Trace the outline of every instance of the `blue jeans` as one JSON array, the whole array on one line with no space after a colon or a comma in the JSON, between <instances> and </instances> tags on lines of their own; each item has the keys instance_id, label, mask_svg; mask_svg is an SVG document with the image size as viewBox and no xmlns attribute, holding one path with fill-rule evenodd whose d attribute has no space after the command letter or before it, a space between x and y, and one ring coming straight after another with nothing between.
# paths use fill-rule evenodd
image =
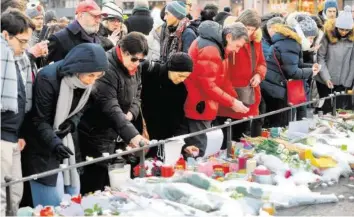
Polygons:
<instances>
[{"instance_id":1,"label":"blue jeans","mask_svg":"<svg viewBox=\"0 0 354 217\"><path fill-rule=\"evenodd\" d=\"M63 176L61 172L58 175L56 187L44 185L36 181L30 181L33 203L34 207L39 206L37 205L50 206L59 206L64 194L69 194L73 196L79 195L80 191L80 187L78 187L64 186Z\"/></svg>"}]
</instances>

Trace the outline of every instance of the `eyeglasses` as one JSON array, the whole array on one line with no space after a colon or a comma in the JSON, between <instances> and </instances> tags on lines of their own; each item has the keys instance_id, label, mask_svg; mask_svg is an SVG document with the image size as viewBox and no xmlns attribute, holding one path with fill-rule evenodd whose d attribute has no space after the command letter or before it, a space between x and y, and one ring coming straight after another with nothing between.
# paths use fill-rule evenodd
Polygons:
<instances>
[{"instance_id":1,"label":"eyeglasses","mask_svg":"<svg viewBox=\"0 0 354 217\"><path fill-rule=\"evenodd\" d=\"M16 38L19 43L23 46L27 45L29 42L28 40L22 39L17 38L19 37L13 36L12 37Z\"/></svg>"},{"instance_id":2,"label":"eyeglasses","mask_svg":"<svg viewBox=\"0 0 354 217\"><path fill-rule=\"evenodd\" d=\"M108 18L107 20L108 22L117 23L121 23L120 19L116 18Z\"/></svg>"},{"instance_id":3,"label":"eyeglasses","mask_svg":"<svg viewBox=\"0 0 354 217\"><path fill-rule=\"evenodd\" d=\"M131 59L132 62L136 62L139 61L140 63L145 61L145 59L139 59L138 57L132 56Z\"/></svg>"}]
</instances>

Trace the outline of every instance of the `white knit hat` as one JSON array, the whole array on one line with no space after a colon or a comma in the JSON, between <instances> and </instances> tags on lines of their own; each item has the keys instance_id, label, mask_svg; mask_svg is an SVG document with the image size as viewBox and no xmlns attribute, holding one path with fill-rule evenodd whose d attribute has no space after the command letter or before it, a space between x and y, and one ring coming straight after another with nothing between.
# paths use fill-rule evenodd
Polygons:
<instances>
[{"instance_id":1,"label":"white knit hat","mask_svg":"<svg viewBox=\"0 0 354 217\"><path fill-rule=\"evenodd\" d=\"M351 8L348 4L346 7L345 5L344 11L341 12L336 20L335 26L338 28L350 30L353 29L354 22L353 21L351 10Z\"/></svg>"},{"instance_id":2,"label":"white knit hat","mask_svg":"<svg viewBox=\"0 0 354 217\"><path fill-rule=\"evenodd\" d=\"M123 10L119 7L113 2L108 2L104 4L102 8L102 13L103 13L107 14L107 18L106 16L105 19L114 18L118 18L122 23L123 19Z\"/></svg>"}]
</instances>

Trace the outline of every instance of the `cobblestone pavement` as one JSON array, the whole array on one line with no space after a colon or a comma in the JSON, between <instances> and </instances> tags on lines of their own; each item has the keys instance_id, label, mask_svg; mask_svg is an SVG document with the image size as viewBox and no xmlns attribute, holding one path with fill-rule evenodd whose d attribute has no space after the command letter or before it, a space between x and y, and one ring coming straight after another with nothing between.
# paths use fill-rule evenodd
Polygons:
<instances>
[{"instance_id":1,"label":"cobblestone pavement","mask_svg":"<svg viewBox=\"0 0 354 217\"><path fill-rule=\"evenodd\" d=\"M354 216L354 201L349 201L349 197L354 195L354 188L351 188L345 185L350 184L354 185L354 181L349 181L349 179L342 178L339 183L333 186L327 187L325 188L319 187L313 191L324 193L322 194L329 194L333 193L337 195L344 195L346 199L341 200L337 203L328 204L314 205L296 207L288 209L277 210L276 216Z\"/></svg>"}]
</instances>

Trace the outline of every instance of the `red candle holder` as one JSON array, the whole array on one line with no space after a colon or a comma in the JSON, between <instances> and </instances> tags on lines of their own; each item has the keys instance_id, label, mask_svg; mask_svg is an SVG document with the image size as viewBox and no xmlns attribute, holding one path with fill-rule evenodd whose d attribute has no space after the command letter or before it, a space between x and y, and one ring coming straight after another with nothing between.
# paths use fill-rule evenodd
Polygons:
<instances>
[{"instance_id":1,"label":"red candle holder","mask_svg":"<svg viewBox=\"0 0 354 217\"><path fill-rule=\"evenodd\" d=\"M164 177L172 177L174 175L174 171L173 166L169 165L164 165L162 166L161 167L161 176Z\"/></svg>"}]
</instances>

